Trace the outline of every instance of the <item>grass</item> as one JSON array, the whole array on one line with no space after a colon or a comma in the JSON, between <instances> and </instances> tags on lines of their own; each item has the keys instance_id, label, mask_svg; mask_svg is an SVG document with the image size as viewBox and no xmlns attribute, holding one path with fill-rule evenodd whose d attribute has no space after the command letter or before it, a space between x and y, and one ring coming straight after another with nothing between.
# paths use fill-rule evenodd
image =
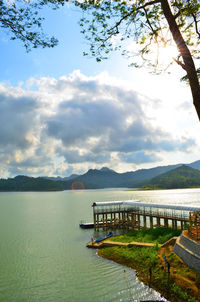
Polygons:
<instances>
[{"instance_id":1,"label":"grass","mask_svg":"<svg viewBox=\"0 0 200 302\"><path fill-rule=\"evenodd\" d=\"M117 247L110 247L102 249L99 251L100 255L106 258L111 259L117 262L125 264L131 267L133 267L137 266L137 267L145 270L145 268L149 269L149 266L155 266L157 262L157 255L156 248L154 247L147 247L143 248L137 247L125 247L119 246L121 247L115 246Z\"/></svg>"},{"instance_id":2,"label":"grass","mask_svg":"<svg viewBox=\"0 0 200 302\"><path fill-rule=\"evenodd\" d=\"M110 240L114 241L127 242L125 243L136 242L155 243L162 244L169 240L171 238L175 236L179 236L181 232L181 230L174 229L170 228L154 228L150 229L134 230L133 230L123 235L117 236L110 239Z\"/></svg>"},{"instance_id":3,"label":"grass","mask_svg":"<svg viewBox=\"0 0 200 302\"><path fill-rule=\"evenodd\" d=\"M99 255L106 258L130 267L136 269L139 279L146 284L147 284L163 294L166 298L172 302L195 302L200 301L200 294L198 289L200 288L200 274L189 268L172 252L171 248L167 247L159 249L157 244L153 247L128 247L120 246L104 248L99 250ZM179 235L181 231L171 229L157 228L158 229L140 230L134 230L124 235L113 238L115 241L128 242L134 241L151 242L162 243L166 241L171 237ZM169 276L164 267L163 256L166 255L170 265L170 270L171 274ZM149 271L150 267L152 271L152 276L150 281Z\"/></svg>"}]
</instances>

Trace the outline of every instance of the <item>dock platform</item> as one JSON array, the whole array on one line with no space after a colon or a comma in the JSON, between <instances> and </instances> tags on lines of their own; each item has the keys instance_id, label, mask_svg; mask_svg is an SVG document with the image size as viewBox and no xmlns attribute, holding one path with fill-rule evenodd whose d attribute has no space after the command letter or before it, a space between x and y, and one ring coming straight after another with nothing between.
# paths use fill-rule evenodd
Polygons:
<instances>
[{"instance_id":1,"label":"dock platform","mask_svg":"<svg viewBox=\"0 0 200 302\"><path fill-rule=\"evenodd\" d=\"M167 204L143 203L137 200L129 200L127 201L120 201L98 202L94 202L92 206L93 208L94 229L96 230L100 228L106 229L107 228L116 228L118 227L136 229L159 227L168 227L185 229L190 222L191 212L196 211L200 211L200 207L186 206Z\"/></svg>"}]
</instances>

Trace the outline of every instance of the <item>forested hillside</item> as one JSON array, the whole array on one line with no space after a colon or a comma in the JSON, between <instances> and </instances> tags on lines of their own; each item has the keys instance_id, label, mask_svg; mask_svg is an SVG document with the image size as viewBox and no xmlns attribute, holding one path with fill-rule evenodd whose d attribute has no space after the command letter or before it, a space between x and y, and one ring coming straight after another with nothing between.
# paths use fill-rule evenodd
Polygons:
<instances>
[{"instance_id":1,"label":"forested hillside","mask_svg":"<svg viewBox=\"0 0 200 302\"><path fill-rule=\"evenodd\" d=\"M200 171L184 165L182 165L182 166L168 172L160 175L154 178L150 181L146 187L149 188L155 188L153 189L159 188L168 189L179 188L183 188L200 187Z\"/></svg>"},{"instance_id":2,"label":"forested hillside","mask_svg":"<svg viewBox=\"0 0 200 302\"><path fill-rule=\"evenodd\" d=\"M17 176L14 178L4 179L0 179L0 191L59 191L63 190L63 185L59 182L54 181L46 179L40 177L36 178L24 176Z\"/></svg>"}]
</instances>

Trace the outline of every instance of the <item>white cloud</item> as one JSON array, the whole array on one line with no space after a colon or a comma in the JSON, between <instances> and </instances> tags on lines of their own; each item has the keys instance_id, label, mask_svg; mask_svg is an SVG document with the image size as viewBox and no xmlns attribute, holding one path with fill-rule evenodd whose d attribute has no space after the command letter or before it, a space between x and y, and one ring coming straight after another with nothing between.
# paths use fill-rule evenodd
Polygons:
<instances>
[{"instance_id":1,"label":"white cloud","mask_svg":"<svg viewBox=\"0 0 200 302\"><path fill-rule=\"evenodd\" d=\"M37 175L44 175L65 174L107 165L115 169L129 170L146 165L167 164L166 154L173 155L174 161L178 153L177 163L180 160L180 152L184 157L188 150L198 150L194 137L189 133L175 132L167 125L161 124L156 117L156 112L162 112L163 105L161 101L157 99L153 100L143 94L136 92L126 83L111 77L105 72L95 77L87 77L77 71L68 76L64 76L58 79L52 78L30 79L25 90L21 87L7 87L1 83L0 88L0 118L1 122L0 135L0 143L1 177L18 174ZM185 99L182 106L178 103L179 109L184 115L186 110Z\"/></svg>"}]
</instances>

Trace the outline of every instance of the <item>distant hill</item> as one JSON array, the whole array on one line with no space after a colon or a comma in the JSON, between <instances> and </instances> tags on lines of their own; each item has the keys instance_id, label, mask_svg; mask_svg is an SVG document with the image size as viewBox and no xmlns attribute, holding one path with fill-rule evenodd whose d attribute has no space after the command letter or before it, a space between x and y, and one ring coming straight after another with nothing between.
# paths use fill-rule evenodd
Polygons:
<instances>
[{"instance_id":1,"label":"distant hill","mask_svg":"<svg viewBox=\"0 0 200 302\"><path fill-rule=\"evenodd\" d=\"M185 165L183 165L170 171L166 173L164 173L152 179L151 180L146 187L149 188L160 188L164 189L183 188L200 187L200 171L198 170Z\"/></svg>"},{"instance_id":2,"label":"distant hill","mask_svg":"<svg viewBox=\"0 0 200 302\"><path fill-rule=\"evenodd\" d=\"M36 178L24 176L17 176L14 178L4 179L0 179L0 191L60 191L64 189L62 183L55 181L50 180L43 178L40 177Z\"/></svg>"},{"instance_id":3,"label":"distant hill","mask_svg":"<svg viewBox=\"0 0 200 302\"><path fill-rule=\"evenodd\" d=\"M164 184L166 178L161 185L161 180L164 174L177 169L183 165L181 164L176 165L160 166L148 169L143 169L122 173L118 173L115 171L106 167L102 167L100 170L96 169L91 169L82 175L73 174L66 177L40 177L36 178L24 176L17 176L14 178L4 179L0 179L0 191L50 191L78 189L93 189L125 187L132 188L138 188L144 186L154 187L157 185L164 188L178 187L199 186L198 181L196 185L194 177L192 175L184 176L185 181L183 181L183 175L173 177L173 174L168 176L174 179L179 177L179 184L171 183L168 178L168 185ZM196 161L187 165L187 169L189 166L192 170L196 169L200 170L200 161ZM190 176L192 180L189 181ZM182 179L182 184L180 180L180 179Z\"/></svg>"},{"instance_id":4,"label":"distant hill","mask_svg":"<svg viewBox=\"0 0 200 302\"><path fill-rule=\"evenodd\" d=\"M143 169L132 172L118 173L108 168L104 167L100 170L96 169L90 169L84 174L70 180L62 181L62 183L65 189L71 189L74 182L79 182L83 183L86 189L99 188L123 187L131 187L129 188L139 187L147 183L151 178L173 169L175 167L180 165L174 165L172 166L168 166L158 167L150 169Z\"/></svg>"},{"instance_id":5,"label":"distant hill","mask_svg":"<svg viewBox=\"0 0 200 302\"><path fill-rule=\"evenodd\" d=\"M188 166L195 169L200 170L200 160L193 162L189 164L186 165Z\"/></svg>"},{"instance_id":6,"label":"distant hill","mask_svg":"<svg viewBox=\"0 0 200 302\"><path fill-rule=\"evenodd\" d=\"M122 173L118 173L106 167L101 168L100 170L96 169L92 169L88 170L85 174L81 175L70 180L64 181L62 183L65 189L71 189L74 182L79 182L83 184L86 189L121 187L135 188L143 186L149 184L152 178L153 178L164 173L166 173L183 165L181 163L176 165L160 166L154 168L146 169L142 169L134 171ZM199 169L200 169L200 160L187 165Z\"/></svg>"},{"instance_id":7,"label":"distant hill","mask_svg":"<svg viewBox=\"0 0 200 302\"><path fill-rule=\"evenodd\" d=\"M82 175L70 180L64 181L62 183L65 189L70 189L72 188L72 184L76 182L80 182L84 184L84 188L88 189L101 188L105 188L114 187L118 186L118 181L119 175L118 173L105 167L100 170L95 169L91 169L89 170L84 174Z\"/></svg>"},{"instance_id":8,"label":"distant hill","mask_svg":"<svg viewBox=\"0 0 200 302\"><path fill-rule=\"evenodd\" d=\"M42 176L42 178L43 178L55 181L63 181L73 179L79 176L78 174L72 174L72 175L64 177L59 177L61 176L54 177Z\"/></svg>"}]
</instances>

